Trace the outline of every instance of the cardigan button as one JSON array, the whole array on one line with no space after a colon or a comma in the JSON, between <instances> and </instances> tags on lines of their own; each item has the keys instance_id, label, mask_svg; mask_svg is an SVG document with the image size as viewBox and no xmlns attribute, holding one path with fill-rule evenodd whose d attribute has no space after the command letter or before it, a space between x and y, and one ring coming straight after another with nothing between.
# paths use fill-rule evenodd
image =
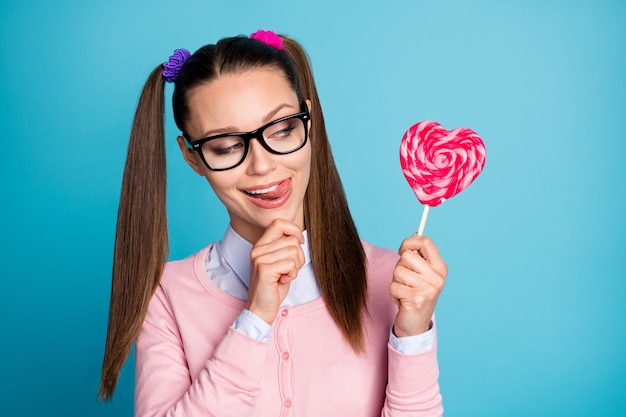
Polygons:
<instances>
[{"instance_id":1,"label":"cardigan button","mask_svg":"<svg viewBox=\"0 0 626 417\"><path fill-rule=\"evenodd\" d=\"M281 313L282 316L285 317L288 315L288 311L287 309L283 309Z\"/></svg>"},{"instance_id":2,"label":"cardigan button","mask_svg":"<svg viewBox=\"0 0 626 417\"><path fill-rule=\"evenodd\" d=\"M284 360L288 360L290 355L289 356L289 352L283 352L282 355L282 359Z\"/></svg>"},{"instance_id":3,"label":"cardigan button","mask_svg":"<svg viewBox=\"0 0 626 417\"><path fill-rule=\"evenodd\" d=\"M288 399L284 401L284 407L286 408L290 408L292 405L292 401Z\"/></svg>"}]
</instances>

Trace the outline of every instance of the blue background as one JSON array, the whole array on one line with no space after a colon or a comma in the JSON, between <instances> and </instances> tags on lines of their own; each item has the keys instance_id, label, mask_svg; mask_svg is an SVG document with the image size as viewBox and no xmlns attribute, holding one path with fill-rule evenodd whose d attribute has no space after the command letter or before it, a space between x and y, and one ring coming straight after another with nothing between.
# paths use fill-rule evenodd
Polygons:
<instances>
[{"instance_id":1,"label":"blue background","mask_svg":"<svg viewBox=\"0 0 626 417\"><path fill-rule=\"evenodd\" d=\"M116 211L129 130L139 92L150 70L180 46L192 50L223 37L267 28L294 36L307 48L312 60L334 152L360 234L375 244L397 249L402 239L417 229L421 210L398 165L399 140L406 129L419 120L434 119L448 128L468 125L483 137L488 151L486 170L467 190L431 211L425 233L434 238L451 269L438 308L441 384L447 416L626 416L625 223L626 15L625 1L377 1L339 2L335 0L210 2L206 1L5 1L0 6L0 129L3 138L0 165L2 183L0 316L2 321L0 402L3 416L132 416L133 360L124 369L113 402L99 405L96 395L106 328ZM223 235L227 216L205 182L184 164L175 143L176 132L169 107L167 124L171 258L184 257Z\"/></svg>"}]
</instances>

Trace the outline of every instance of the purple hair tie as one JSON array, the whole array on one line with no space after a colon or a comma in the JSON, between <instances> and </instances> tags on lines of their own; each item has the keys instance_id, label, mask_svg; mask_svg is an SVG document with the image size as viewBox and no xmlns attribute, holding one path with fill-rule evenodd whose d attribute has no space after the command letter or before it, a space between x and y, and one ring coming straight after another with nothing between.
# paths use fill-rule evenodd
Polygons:
<instances>
[{"instance_id":1,"label":"purple hair tie","mask_svg":"<svg viewBox=\"0 0 626 417\"><path fill-rule=\"evenodd\" d=\"M189 51L183 48L181 49L176 49L167 62L163 64L163 70L162 75L165 81L169 83L175 82L178 77L183 66L190 56L191 55Z\"/></svg>"},{"instance_id":2,"label":"purple hair tie","mask_svg":"<svg viewBox=\"0 0 626 417\"><path fill-rule=\"evenodd\" d=\"M281 37L276 34L275 32L271 31L258 30L258 31L250 35L250 38L257 40L276 49L280 50L284 50L283 42Z\"/></svg>"}]
</instances>

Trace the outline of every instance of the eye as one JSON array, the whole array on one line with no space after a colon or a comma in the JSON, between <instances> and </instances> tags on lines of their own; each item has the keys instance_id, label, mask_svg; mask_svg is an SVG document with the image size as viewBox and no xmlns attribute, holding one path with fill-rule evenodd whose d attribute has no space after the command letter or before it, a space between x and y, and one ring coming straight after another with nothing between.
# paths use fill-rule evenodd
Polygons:
<instances>
[{"instance_id":1,"label":"eye","mask_svg":"<svg viewBox=\"0 0 626 417\"><path fill-rule=\"evenodd\" d=\"M220 138L213 139L205 143L204 150L218 156L223 155L227 155L239 152L244 149L244 143L241 137L224 137Z\"/></svg>"},{"instance_id":2,"label":"eye","mask_svg":"<svg viewBox=\"0 0 626 417\"><path fill-rule=\"evenodd\" d=\"M265 136L269 139L273 139L273 140L286 138L290 136L290 134L294 131L295 127L295 122L292 120L286 120L271 126L266 130Z\"/></svg>"}]
</instances>

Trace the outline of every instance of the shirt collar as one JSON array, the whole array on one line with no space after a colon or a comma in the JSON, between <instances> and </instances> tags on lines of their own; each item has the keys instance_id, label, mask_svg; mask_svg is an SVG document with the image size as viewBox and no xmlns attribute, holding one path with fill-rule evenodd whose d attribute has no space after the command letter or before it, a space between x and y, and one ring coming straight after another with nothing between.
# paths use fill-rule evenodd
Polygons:
<instances>
[{"instance_id":1,"label":"shirt collar","mask_svg":"<svg viewBox=\"0 0 626 417\"><path fill-rule=\"evenodd\" d=\"M228 265L231 269L246 286L249 287L250 273L250 255L253 245L241 236L229 225L222 240L217 243L220 251ZM305 260L304 266L311 262L307 230L303 231L304 242L301 246L304 254Z\"/></svg>"}]
</instances>

